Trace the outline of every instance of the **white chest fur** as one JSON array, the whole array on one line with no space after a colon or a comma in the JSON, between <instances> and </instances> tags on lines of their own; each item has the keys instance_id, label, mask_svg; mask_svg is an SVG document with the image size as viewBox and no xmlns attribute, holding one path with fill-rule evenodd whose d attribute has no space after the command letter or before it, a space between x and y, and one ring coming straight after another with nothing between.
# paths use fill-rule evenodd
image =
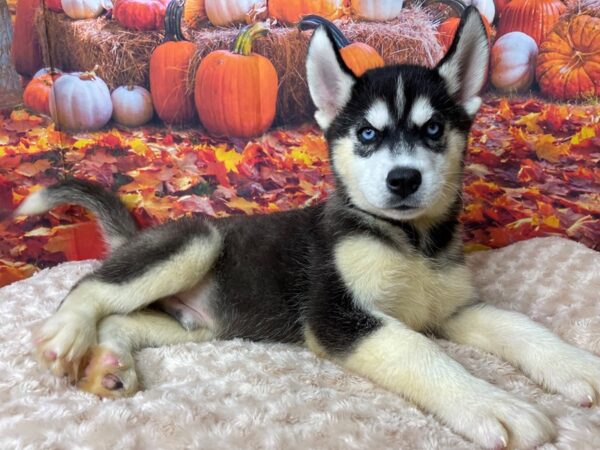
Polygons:
<instances>
[{"instance_id":1,"label":"white chest fur","mask_svg":"<svg viewBox=\"0 0 600 450\"><path fill-rule=\"evenodd\" d=\"M359 304L367 310L377 310L400 320L412 329L421 330L438 325L458 308L475 298L468 268L456 264L448 267L435 268L429 259L423 256L405 254L375 238L364 236L354 236L344 239L335 246L335 262L345 284Z\"/></svg>"}]
</instances>

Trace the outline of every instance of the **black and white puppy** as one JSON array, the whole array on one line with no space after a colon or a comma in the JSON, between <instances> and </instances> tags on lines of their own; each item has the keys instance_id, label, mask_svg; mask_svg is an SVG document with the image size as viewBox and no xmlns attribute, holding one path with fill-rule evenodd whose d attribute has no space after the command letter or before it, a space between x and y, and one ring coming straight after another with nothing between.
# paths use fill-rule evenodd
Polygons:
<instances>
[{"instance_id":1,"label":"black and white puppy","mask_svg":"<svg viewBox=\"0 0 600 450\"><path fill-rule=\"evenodd\" d=\"M32 194L16 213L36 215L64 202L84 205L98 216L112 252L100 268L77 283L51 318L40 328L36 341L40 358L54 373L78 379L81 388L109 398L130 395L139 389L132 352L140 347L235 337L300 344L416 403L474 442L489 448L531 447L553 439L555 426L538 408L473 376L422 333L427 332L492 352L521 368L531 379L585 407L600 399L600 358L568 345L525 316L479 303L464 262L458 218L463 161L469 130L482 100L477 96L485 80L489 51L484 26L475 8L466 9L455 40L445 58L434 69L400 65L371 70L357 78L347 69L325 28L315 30L307 55L307 75L311 96L317 108L316 117L328 141L336 188L326 203L284 213L220 219L193 217L140 231L118 198L88 182L70 180Z\"/></svg>"}]
</instances>

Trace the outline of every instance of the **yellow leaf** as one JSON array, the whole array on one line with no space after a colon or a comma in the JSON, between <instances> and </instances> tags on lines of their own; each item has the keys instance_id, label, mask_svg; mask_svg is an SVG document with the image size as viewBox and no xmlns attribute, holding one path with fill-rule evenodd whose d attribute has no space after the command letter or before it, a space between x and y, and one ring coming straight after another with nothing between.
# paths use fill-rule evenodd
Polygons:
<instances>
[{"instance_id":1,"label":"yellow leaf","mask_svg":"<svg viewBox=\"0 0 600 450\"><path fill-rule=\"evenodd\" d=\"M524 125L528 131L536 132L536 133L540 132L540 128L538 124L540 113L531 113L523 116L514 123L520 125Z\"/></svg>"},{"instance_id":2,"label":"yellow leaf","mask_svg":"<svg viewBox=\"0 0 600 450\"><path fill-rule=\"evenodd\" d=\"M87 146L91 144L94 144L94 140L90 139L83 138L79 139L73 144L74 149L75 148L80 149Z\"/></svg>"},{"instance_id":3,"label":"yellow leaf","mask_svg":"<svg viewBox=\"0 0 600 450\"><path fill-rule=\"evenodd\" d=\"M534 145L534 149L538 157L547 161L555 163L559 161L561 156L568 154L569 148L569 144L557 144L554 137L552 135L544 134L537 139Z\"/></svg>"},{"instance_id":4,"label":"yellow leaf","mask_svg":"<svg viewBox=\"0 0 600 450\"><path fill-rule=\"evenodd\" d=\"M491 248L490 247L477 243L465 243L464 248L465 253L473 253L473 252L489 250Z\"/></svg>"},{"instance_id":5,"label":"yellow leaf","mask_svg":"<svg viewBox=\"0 0 600 450\"><path fill-rule=\"evenodd\" d=\"M237 197L232 199L227 202L227 206L230 208L242 210L247 214L253 213L256 210L260 210L260 206L257 202L249 201L241 197Z\"/></svg>"},{"instance_id":6,"label":"yellow leaf","mask_svg":"<svg viewBox=\"0 0 600 450\"><path fill-rule=\"evenodd\" d=\"M575 145L579 144L583 141L593 138L596 136L596 131L594 127L590 126L583 126L579 132L574 135L571 139L571 144Z\"/></svg>"},{"instance_id":7,"label":"yellow leaf","mask_svg":"<svg viewBox=\"0 0 600 450\"><path fill-rule=\"evenodd\" d=\"M552 228L560 228L560 222L558 218L554 215L550 215L550 216L544 218L543 221L544 224Z\"/></svg>"},{"instance_id":8,"label":"yellow leaf","mask_svg":"<svg viewBox=\"0 0 600 450\"><path fill-rule=\"evenodd\" d=\"M143 198L141 194L137 193L128 193L124 194L121 194L119 197L128 209L132 209L139 205L142 202Z\"/></svg>"},{"instance_id":9,"label":"yellow leaf","mask_svg":"<svg viewBox=\"0 0 600 450\"><path fill-rule=\"evenodd\" d=\"M305 164L307 165L311 165L313 161L311 157L304 151L299 147L294 147L291 152L290 155L293 159L297 161L301 161Z\"/></svg>"},{"instance_id":10,"label":"yellow leaf","mask_svg":"<svg viewBox=\"0 0 600 450\"><path fill-rule=\"evenodd\" d=\"M129 142L131 149L137 154L144 157L149 150L148 146L141 140L142 139L137 138Z\"/></svg>"},{"instance_id":11,"label":"yellow leaf","mask_svg":"<svg viewBox=\"0 0 600 450\"><path fill-rule=\"evenodd\" d=\"M215 155L218 161L223 163L225 167L228 172L234 172L238 174L237 165L244 156L234 150L228 150L226 146L220 145L216 147L215 146L214 151Z\"/></svg>"}]
</instances>

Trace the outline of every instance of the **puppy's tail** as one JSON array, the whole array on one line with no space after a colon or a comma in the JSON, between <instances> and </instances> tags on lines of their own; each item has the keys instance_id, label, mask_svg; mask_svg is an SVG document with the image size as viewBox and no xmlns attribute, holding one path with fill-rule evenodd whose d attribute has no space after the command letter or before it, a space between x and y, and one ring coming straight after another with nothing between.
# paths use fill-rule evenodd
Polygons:
<instances>
[{"instance_id":1,"label":"puppy's tail","mask_svg":"<svg viewBox=\"0 0 600 450\"><path fill-rule=\"evenodd\" d=\"M14 213L14 215L34 215L43 213L57 206L64 204L73 204L81 206L91 211L97 218L111 251L117 248L124 242L134 236L137 230L135 221L118 197L95 183L76 179L70 179L37 191L27 197Z\"/></svg>"}]
</instances>

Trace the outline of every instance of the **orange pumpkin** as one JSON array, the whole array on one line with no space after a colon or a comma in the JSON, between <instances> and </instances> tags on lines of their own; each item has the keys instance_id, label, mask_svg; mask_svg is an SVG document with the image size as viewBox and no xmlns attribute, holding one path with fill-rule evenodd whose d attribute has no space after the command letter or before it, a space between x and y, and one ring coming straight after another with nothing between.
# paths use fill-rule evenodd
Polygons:
<instances>
[{"instance_id":1,"label":"orange pumpkin","mask_svg":"<svg viewBox=\"0 0 600 450\"><path fill-rule=\"evenodd\" d=\"M196 46L185 39L181 31L181 19L183 11L183 5L177 0L173 0L168 4L165 19L165 37L162 44L155 48L150 58L150 90L155 110L160 119L169 124L181 125L195 121L196 116L193 93L188 90L188 76L191 61L196 52Z\"/></svg>"},{"instance_id":2,"label":"orange pumpkin","mask_svg":"<svg viewBox=\"0 0 600 450\"><path fill-rule=\"evenodd\" d=\"M315 14L330 19L335 19L341 15L343 7L343 0L268 0L268 12L269 16L278 20L279 22L291 24L298 23L304 15Z\"/></svg>"},{"instance_id":3,"label":"orange pumpkin","mask_svg":"<svg viewBox=\"0 0 600 450\"><path fill-rule=\"evenodd\" d=\"M130 30L143 31L149 31L161 29L164 22L166 6L167 0L115 0L112 12L113 18L123 27Z\"/></svg>"},{"instance_id":4,"label":"orange pumpkin","mask_svg":"<svg viewBox=\"0 0 600 450\"><path fill-rule=\"evenodd\" d=\"M50 115L49 99L53 84L56 79L62 75L59 73L52 72L34 78L28 83L23 93L23 101L26 107L34 111L48 115Z\"/></svg>"},{"instance_id":5,"label":"orange pumpkin","mask_svg":"<svg viewBox=\"0 0 600 450\"><path fill-rule=\"evenodd\" d=\"M451 45L457 30L460 23L460 18L456 17L450 17L444 21L440 24L437 30L437 37L439 42L442 46L446 52L447 52ZM491 42L492 36L492 28L490 24L486 18L481 14L482 21L483 21L488 38L488 41Z\"/></svg>"},{"instance_id":6,"label":"orange pumpkin","mask_svg":"<svg viewBox=\"0 0 600 450\"><path fill-rule=\"evenodd\" d=\"M537 61L536 76L542 92L554 98L563 100L576 99L582 99L600 96L600 18L584 14L569 18L561 19L542 43Z\"/></svg>"},{"instance_id":7,"label":"orange pumpkin","mask_svg":"<svg viewBox=\"0 0 600 450\"><path fill-rule=\"evenodd\" d=\"M498 37L510 32L519 31L531 36L539 47L544 38L550 31L559 18L566 10L566 6L559 0L513 0L504 6L498 25Z\"/></svg>"},{"instance_id":8,"label":"orange pumpkin","mask_svg":"<svg viewBox=\"0 0 600 450\"><path fill-rule=\"evenodd\" d=\"M33 75L39 68L43 66L42 56L37 33L35 29L35 14L37 10L41 5L41 0L18 0L16 8L16 16L15 20L11 53L15 68L19 74L29 76Z\"/></svg>"},{"instance_id":9,"label":"orange pumpkin","mask_svg":"<svg viewBox=\"0 0 600 450\"><path fill-rule=\"evenodd\" d=\"M243 28L236 38L231 51L225 50L213 51L203 58L197 70L195 81L195 103L202 124L211 134L247 138L262 134L271 126L275 115L278 84L278 78L276 70L270 60L252 52L252 44L257 37L267 35L268 28L260 22Z\"/></svg>"},{"instance_id":10,"label":"orange pumpkin","mask_svg":"<svg viewBox=\"0 0 600 450\"><path fill-rule=\"evenodd\" d=\"M187 0L184 5L183 20L185 24L192 28L198 28L199 26L206 18L205 0Z\"/></svg>"},{"instance_id":11,"label":"orange pumpkin","mask_svg":"<svg viewBox=\"0 0 600 450\"><path fill-rule=\"evenodd\" d=\"M381 55L372 47L366 44L357 42L351 43L343 34L340 29L331 22L324 18L316 15L307 15L301 21L298 27L302 30L315 29L322 25L326 27L333 37L336 45L345 63L352 71L356 76L360 76L366 71L373 68L384 66L384 61Z\"/></svg>"}]
</instances>

